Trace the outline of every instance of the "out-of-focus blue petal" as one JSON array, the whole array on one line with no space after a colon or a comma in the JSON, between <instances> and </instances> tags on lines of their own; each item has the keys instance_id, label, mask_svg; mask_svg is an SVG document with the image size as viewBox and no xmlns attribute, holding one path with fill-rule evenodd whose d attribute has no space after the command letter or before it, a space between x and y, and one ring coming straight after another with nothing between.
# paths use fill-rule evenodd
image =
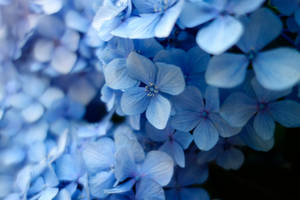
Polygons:
<instances>
[{"instance_id":1,"label":"out-of-focus blue petal","mask_svg":"<svg viewBox=\"0 0 300 200\"><path fill-rule=\"evenodd\" d=\"M191 86L187 86L183 93L182 93L174 99L176 109L179 110L197 111L202 111L204 107L203 98L201 93L200 90L195 87Z\"/></svg>"},{"instance_id":2,"label":"out-of-focus blue petal","mask_svg":"<svg viewBox=\"0 0 300 200\"><path fill-rule=\"evenodd\" d=\"M207 69L205 76L205 78L208 84L218 87L225 88L231 88L236 86L240 84L244 81L246 74L247 69L249 62L246 56L238 54L237 54L226 53L221 55L212 57L212 58L209 63Z\"/></svg>"},{"instance_id":3,"label":"out-of-focus blue petal","mask_svg":"<svg viewBox=\"0 0 300 200\"><path fill-rule=\"evenodd\" d=\"M108 169L112 166L114 165L114 155L115 151L114 142L109 138L104 137L106 138L102 138L95 142L91 142L85 146L84 146L82 151L83 159L89 172L94 173L100 170L104 170Z\"/></svg>"},{"instance_id":4,"label":"out-of-focus blue petal","mask_svg":"<svg viewBox=\"0 0 300 200\"><path fill-rule=\"evenodd\" d=\"M33 55L36 60L42 62L47 62L51 60L52 54L54 50L54 45L53 41L44 39L40 39L36 41L33 50Z\"/></svg>"},{"instance_id":5,"label":"out-of-focus blue petal","mask_svg":"<svg viewBox=\"0 0 300 200\"><path fill-rule=\"evenodd\" d=\"M146 126L146 132L148 137L152 140L158 142L163 142L167 140L168 138L168 132L169 128L167 127L163 130L159 130L155 128L149 123L147 123Z\"/></svg>"},{"instance_id":6,"label":"out-of-focus blue petal","mask_svg":"<svg viewBox=\"0 0 300 200\"><path fill-rule=\"evenodd\" d=\"M69 192L65 189L61 189L63 190L60 190L57 196L57 200L71 200L71 196Z\"/></svg>"},{"instance_id":7,"label":"out-of-focus blue petal","mask_svg":"<svg viewBox=\"0 0 300 200\"><path fill-rule=\"evenodd\" d=\"M197 1L192 2L188 1L185 1L182 12L181 12L179 20L179 23L185 27L190 27L188 28L194 27L198 25L202 24L216 17L217 17L218 11L214 8L208 4L204 2L200 1L196 2Z\"/></svg>"},{"instance_id":8,"label":"out-of-focus blue petal","mask_svg":"<svg viewBox=\"0 0 300 200\"><path fill-rule=\"evenodd\" d=\"M226 150L221 154L223 155L218 156L216 161L218 165L222 167L227 170L232 169L236 170L240 168L245 160L244 155L239 149L233 147Z\"/></svg>"},{"instance_id":9,"label":"out-of-focus blue petal","mask_svg":"<svg viewBox=\"0 0 300 200\"><path fill-rule=\"evenodd\" d=\"M39 4L42 8L45 13L45 14L50 15L56 13L61 10L61 9L63 6L64 2L61 0L42 0L44 1L40 1L36 3Z\"/></svg>"},{"instance_id":10,"label":"out-of-focus blue petal","mask_svg":"<svg viewBox=\"0 0 300 200\"><path fill-rule=\"evenodd\" d=\"M39 103L34 103L32 104L28 107L23 110L22 109L21 115L22 113L22 116L26 122L31 123L35 122L36 121L41 118L44 113L44 109L42 105Z\"/></svg>"},{"instance_id":11,"label":"out-of-focus blue petal","mask_svg":"<svg viewBox=\"0 0 300 200\"><path fill-rule=\"evenodd\" d=\"M155 36L160 38L169 36L175 23L176 23L177 19L179 16L181 12L184 2L184 0L177 0L175 5L174 5L166 10L163 14L163 15L157 24L155 28Z\"/></svg>"},{"instance_id":12,"label":"out-of-focus blue petal","mask_svg":"<svg viewBox=\"0 0 300 200\"><path fill-rule=\"evenodd\" d=\"M172 48L167 50L162 50L157 53L153 59L154 62L165 63L174 65L180 67L183 71L183 73L186 73L188 71L185 69L188 62L188 59L184 50L175 48Z\"/></svg>"},{"instance_id":13,"label":"out-of-focus blue petal","mask_svg":"<svg viewBox=\"0 0 300 200\"><path fill-rule=\"evenodd\" d=\"M143 178L142 180L137 183L137 189L135 199L138 200L154 199L157 200L165 200L164 191L160 184L152 180L147 178Z\"/></svg>"},{"instance_id":14,"label":"out-of-focus blue petal","mask_svg":"<svg viewBox=\"0 0 300 200\"><path fill-rule=\"evenodd\" d=\"M142 174L146 175L142 178L148 178L156 182L160 185L163 186L167 185L170 181L172 177L173 173L173 168L174 164L172 158L167 154L163 152L157 151L152 151L148 153L144 162L141 169L141 174Z\"/></svg>"},{"instance_id":15,"label":"out-of-focus blue petal","mask_svg":"<svg viewBox=\"0 0 300 200\"><path fill-rule=\"evenodd\" d=\"M219 135L218 131L214 125L211 121L206 119L202 119L199 124L196 128L193 133L194 139L195 144L199 147L198 148L202 150L207 151L214 147L217 143L219 136Z\"/></svg>"},{"instance_id":16,"label":"out-of-focus blue petal","mask_svg":"<svg viewBox=\"0 0 300 200\"><path fill-rule=\"evenodd\" d=\"M244 94L242 93L235 93L231 95L224 101L224 102L221 108L220 115L227 121L228 121L231 126L238 127L243 127L248 121L255 113L256 111L256 102L255 100L250 98Z\"/></svg>"},{"instance_id":17,"label":"out-of-focus blue petal","mask_svg":"<svg viewBox=\"0 0 300 200\"><path fill-rule=\"evenodd\" d=\"M111 189L115 181L114 175L113 171L103 171L96 174L96 175L89 178L89 189L92 196L99 198L104 198L108 196L108 194L105 194L104 191L106 189Z\"/></svg>"},{"instance_id":18,"label":"out-of-focus blue petal","mask_svg":"<svg viewBox=\"0 0 300 200\"><path fill-rule=\"evenodd\" d=\"M156 66L152 63L152 61L145 57L134 52L131 52L128 57L127 60L128 71L130 76L135 79L141 81L145 83L145 84L154 83L155 81L157 70Z\"/></svg>"},{"instance_id":19,"label":"out-of-focus blue petal","mask_svg":"<svg viewBox=\"0 0 300 200\"><path fill-rule=\"evenodd\" d=\"M72 52L61 46L60 46L55 49L51 63L51 65L56 71L60 73L65 74L69 73L72 69L75 63L77 58L76 54Z\"/></svg>"},{"instance_id":20,"label":"out-of-focus blue petal","mask_svg":"<svg viewBox=\"0 0 300 200\"><path fill-rule=\"evenodd\" d=\"M155 28L161 17L162 16L158 13L153 13L155 14L143 14L142 16L138 17L130 17L119 26L111 32L114 36L123 37L123 38L140 39L144 39L154 37L155 33Z\"/></svg>"},{"instance_id":21,"label":"out-of-focus blue petal","mask_svg":"<svg viewBox=\"0 0 300 200\"><path fill-rule=\"evenodd\" d=\"M197 46L188 50L188 55L189 61L191 66L188 67L192 68L190 70L190 72L194 73L197 72L204 72L206 69L209 62L210 58L209 54L208 54L202 50Z\"/></svg>"},{"instance_id":22,"label":"out-of-focus blue petal","mask_svg":"<svg viewBox=\"0 0 300 200\"><path fill-rule=\"evenodd\" d=\"M126 89L135 86L137 83L137 81L132 79L133 78L129 77L126 63L126 59L121 59L123 58L119 59L115 59L112 61L106 66L104 68L103 72L104 72L106 84L113 89Z\"/></svg>"},{"instance_id":23,"label":"out-of-focus blue petal","mask_svg":"<svg viewBox=\"0 0 300 200\"><path fill-rule=\"evenodd\" d=\"M67 29L61 39L61 44L65 46L67 48L72 51L76 51L78 49L80 37L79 33L71 29Z\"/></svg>"},{"instance_id":24,"label":"out-of-focus blue petal","mask_svg":"<svg viewBox=\"0 0 300 200\"><path fill-rule=\"evenodd\" d=\"M275 130L275 123L272 117L269 113L265 112L258 112L254 119L254 128L258 136L260 137L264 140L268 140L272 138L274 134Z\"/></svg>"},{"instance_id":25,"label":"out-of-focus blue petal","mask_svg":"<svg viewBox=\"0 0 300 200\"><path fill-rule=\"evenodd\" d=\"M200 120L201 119L198 112L188 111L179 111L181 112L177 112L176 114L171 120L172 127L178 130L182 131L186 131L186 132L191 130L196 127Z\"/></svg>"},{"instance_id":26,"label":"out-of-focus blue petal","mask_svg":"<svg viewBox=\"0 0 300 200\"><path fill-rule=\"evenodd\" d=\"M80 15L81 14L73 10L68 10L66 14L65 19L66 24L68 27L80 32L86 32L88 29L89 25L89 21L84 17Z\"/></svg>"},{"instance_id":27,"label":"out-of-focus blue petal","mask_svg":"<svg viewBox=\"0 0 300 200\"><path fill-rule=\"evenodd\" d=\"M223 16L221 16L216 19L212 22L206 26L200 29L196 37L197 44L204 50L209 53L217 55L222 53L224 52L238 42L243 33L243 26L238 20L231 16L227 15Z\"/></svg>"},{"instance_id":28,"label":"out-of-focus blue petal","mask_svg":"<svg viewBox=\"0 0 300 200\"><path fill-rule=\"evenodd\" d=\"M280 102L271 103L269 106L271 113L273 117L277 122L286 127L299 127L300 125L300 104L294 101L288 100L278 101Z\"/></svg>"},{"instance_id":29,"label":"out-of-focus blue petal","mask_svg":"<svg viewBox=\"0 0 300 200\"><path fill-rule=\"evenodd\" d=\"M283 14L287 16L292 15L297 7L298 3L298 0L289 0L289 1L287 4L285 0L271 0L271 4L277 8L275 9L278 9L279 10L281 14Z\"/></svg>"},{"instance_id":30,"label":"out-of-focus blue petal","mask_svg":"<svg viewBox=\"0 0 300 200\"><path fill-rule=\"evenodd\" d=\"M180 193L181 199L196 200L210 200L209 194L203 189L201 188L183 188Z\"/></svg>"},{"instance_id":31,"label":"out-of-focus blue petal","mask_svg":"<svg viewBox=\"0 0 300 200\"><path fill-rule=\"evenodd\" d=\"M156 82L156 84L155 84L161 92L164 92L173 95L177 95L183 92L183 91L185 87L185 83L184 78L182 72L180 68L174 65L167 64L163 63L156 63L158 70Z\"/></svg>"},{"instance_id":32,"label":"out-of-focus blue petal","mask_svg":"<svg viewBox=\"0 0 300 200\"><path fill-rule=\"evenodd\" d=\"M154 57L159 51L163 49L163 47L155 38L151 38L149 39L138 40L134 40L134 46L137 52L138 52L143 55L147 57Z\"/></svg>"},{"instance_id":33,"label":"out-of-focus blue petal","mask_svg":"<svg viewBox=\"0 0 300 200\"><path fill-rule=\"evenodd\" d=\"M287 48L279 48L272 50L268 51L258 54L253 63L253 65L258 82L264 87L271 90L283 90L291 87L295 85L300 79L300 53L293 49Z\"/></svg>"},{"instance_id":34,"label":"out-of-focus blue petal","mask_svg":"<svg viewBox=\"0 0 300 200\"><path fill-rule=\"evenodd\" d=\"M237 0L230 0L227 2L226 9L226 10L237 15L241 15L246 14L250 12L254 11L259 7L262 5L265 0L245 0L241 1Z\"/></svg>"},{"instance_id":35,"label":"out-of-focus blue petal","mask_svg":"<svg viewBox=\"0 0 300 200\"><path fill-rule=\"evenodd\" d=\"M59 89L54 87L49 87L42 95L39 99L42 104L47 108L50 108L53 102L59 99L62 99L64 97L64 93Z\"/></svg>"},{"instance_id":36,"label":"out-of-focus blue petal","mask_svg":"<svg viewBox=\"0 0 300 200\"><path fill-rule=\"evenodd\" d=\"M146 111L146 117L147 119L155 128L160 129L164 129L166 126L170 116L171 110L171 105L168 99L160 95L158 95L156 96L151 98L149 105Z\"/></svg>"},{"instance_id":37,"label":"out-of-focus blue petal","mask_svg":"<svg viewBox=\"0 0 300 200\"><path fill-rule=\"evenodd\" d=\"M167 153L173 158L174 162L178 164L179 166L184 168L185 166L185 159L184 152L182 148L178 143L173 141L174 142L167 141L158 149L161 151L163 151Z\"/></svg>"},{"instance_id":38,"label":"out-of-focus blue petal","mask_svg":"<svg viewBox=\"0 0 300 200\"><path fill-rule=\"evenodd\" d=\"M177 171L178 175L178 180L177 184L180 184L181 187L187 187L196 184L201 184L207 180L208 176L208 167L204 165L204 166L195 165L194 163L189 165L185 168L180 169Z\"/></svg>"},{"instance_id":39,"label":"out-of-focus blue petal","mask_svg":"<svg viewBox=\"0 0 300 200\"><path fill-rule=\"evenodd\" d=\"M237 45L243 52L247 53L251 51L252 50L259 51L276 38L278 37L282 30L282 26L283 26L279 18L279 17L272 13L269 9L263 8L262 8L253 13L250 18L250 22L246 22L245 25L245 30L243 35Z\"/></svg>"},{"instance_id":40,"label":"out-of-focus blue petal","mask_svg":"<svg viewBox=\"0 0 300 200\"><path fill-rule=\"evenodd\" d=\"M193 140L193 139L192 135L188 132L176 131L174 135L174 139L181 145L183 149L187 149Z\"/></svg>"},{"instance_id":41,"label":"out-of-focus blue petal","mask_svg":"<svg viewBox=\"0 0 300 200\"><path fill-rule=\"evenodd\" d=\"M295 19L296 23L300 26L300 7L298 7L295 11Z\"/></svg>"},{"instance_id":42,"label":"out-of-focus blue petal","mask_svg":"<svg viewBox=\"0 0 300 200\"><path fill-rule=\"evenodd\" d=\"M123 112L130 115L134 115L139 114L145 111L150 101L150 99L147 95L144 88L139 87L129 88L126 92L124 92L121 98L121 105Z\"/></svg>"},{"instance_id":43,"label":"out-of-focus blue petal","mask_svg":"<svg viewBox=\"0 0 300 200\"><path fill-rule=\"evenodd\" d=\"M274 144L274 140L273 136L272 138L268 140L264 140L260 137L259 137L250 123L249 122L246 126L245 130L240 135L244 142L251 148L257 151L264 151L266 152L273 148Z\"/></svg>"},{"instance_id":44,"label":"out-of-focus blue petal","mask_svg":"<svg viewBox=\"0 0 300 200\"><path fill-rule=\"evenodd\" d=\"M264 88L258 83L256 79L253 79L251 82L252 87L255 92L257 98L260 102L265 103L276 100L277 99L281 98L288 95L288 94L292 92L292 90L291 89L276 91L272 90L268 90Z\"/></svg>"},{"instance_id":45,"label":"out-of-focus blue petal","mask_svg":"<svg viewBox=\"0 0 300 200\"><path fill-rule=\"evenodd\" d=\"M76 158L76 155L66 154L63 155L63 156L59 158L56 162L56 170L59 180L66 181L73 181L80 177L81 168L81 164L78 158Z\"/></svg>"},{"instance_id":46,"label":"out-of-focus blue petal","mask_svg":"<svg viewBox=\"0 0 300 200\"><path fill-rule=\"evenodd\" d=\"M33 162L37 162L41 161L41 160L46 158L46 148L44 144L45 143L39 142L37 142L33 144L29 147L28 154L28 156L29 160Z\"/></svg>"}]
</instances>

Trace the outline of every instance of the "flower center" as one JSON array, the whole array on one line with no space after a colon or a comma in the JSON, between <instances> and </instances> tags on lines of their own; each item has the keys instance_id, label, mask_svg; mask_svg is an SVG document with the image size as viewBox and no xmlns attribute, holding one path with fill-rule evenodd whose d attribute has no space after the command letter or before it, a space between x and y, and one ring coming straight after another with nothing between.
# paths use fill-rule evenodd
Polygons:
<instances>
[{"instance_id":1,"label":"flower center","mask_svg":"<svg viewBox=\"0 0 300 200\"><path fill-rule=\"evenodd\" d=\"M201 117L205 119L207 119L209 115L209 112L208 111L204 111L201 113Z\"/></svg>"},{"instance_id":2,"label":"flower center","mask_svg":"<svg viewBox=\"0 0 300 200\"><path fill-rule=\"evenodd\" d=\"M256 54L257 53L253 50L251 50L247 55L249 60L253 60L255 58Z\"/></svg>"},{"instance_id":3,"label":"flower center","mask_svg":"<svg viewBox=\"0 0 300 200\"><path fill-rule=\"evenodd\" d=\"M268 104L263 102L261 102L257 104L257 111L266 111L268 108Z\"/></svg>"},{"instance_id":4,"label":"flower center","mask_svg":"<svg viewBox=\"0 0 300 200\"><path fill-rule=\"evenodd\" d=\"M153 83L149 83L149 84L145 86L145 91L147 94L147 96L151 96L152 97L157 95L159 91L157 87L157 85L156 87Z\"/></svg>"},{"instance_id":5,"label":"flower center","mask_svg":"<svg viewBox=\"0 0 300 200\"><path fill-rule=\"evenodd\" d=\"M167 10L169 6L168 4L168 0L161 0L159 1L154 5L153 10L155 12L161 12Z\"/></svg>"}]
</instances>

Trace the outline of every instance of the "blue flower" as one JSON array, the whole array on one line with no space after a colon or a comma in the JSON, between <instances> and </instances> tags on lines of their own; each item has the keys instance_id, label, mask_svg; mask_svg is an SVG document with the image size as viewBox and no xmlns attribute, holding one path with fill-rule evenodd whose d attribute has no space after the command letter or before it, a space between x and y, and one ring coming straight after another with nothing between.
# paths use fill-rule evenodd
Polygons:
<instances>
[{"instance_id":1,"label":"blue flower","mask_svg":"<svg viewBox=\"0 0 300 200\"><path fill-rule=\"evenodd\" d=\"M130 115L135 115L143 113L146 109L146 117L151 124L155 127L159 129L163 129L165 128L171 112L171 104L167 98L162 95L166 94L173 95L177 95L184 91L185 85L184 78L180 68L173 65L162 63L153 63L149 59L134 52L133 52L127 57L127 62L128 73L132 80L136 81L140 81L146 86L142 87L132 87L126 90L123 94L121 98L121 106L124 113Z\"/></svg>"},{"instance_id":2,"label":"blue flower","mask_svg":"<svg viewBox=\"0 0 300 200\"><path fill-rule=\"evenodd\" d=\"M172 126L176 129L182 131L189 131L195 128L193 132L194 140L199 149L207 151L214 147L218 143L219 136L226 137L230 137L239 133L240 129L231 127L219 114L219 94L217 88L208 87L206 90L204 100L201 93L196 87L188 86L184 92L175 99L176 113L172 120Z\"/></svg>"},{"instance_id":3,"label":"blue flower","mask_svg":"<svg viewBox=\"0 0 300 200\"><path fill-rule=\"evenodd\" d=\"M147 134L150 138L152 140L158 142L164 142L158 150L163 151L169 154L177 164L181 167L185 167L185 159L184 150L188 148L191 143L193 139L190 133L188 132L177 131L173 129L172 129L169 124L164 130L158 130L153 127L149 124L147 124L146 127Z\"/></svg>"},{"instance_id":4,"label":"blue flower","mask_svg":"<svg viewBox=\"0 0 300 200\"><path fill-rule=\"evenodd\" d=\"M204 0L189 0L185 2L182 13L181 12L179 23L181 26L191 28L199 25L204 24L203 28L201 28L197 34L196 39L197 42L200 47L207 52L213 54L220 54L224 52L238 42L238 41L244 32L244 28L242 24L238 19L238 16L246 14L255 10L265 1L263 0L245 0L241 1L229 0L220 0L216 1Z\"/></svg>"},{"instance_id":5,"label":"blue flower","mask_svg":"<svg viewBox=\"0 0 300 200\"><path fill-rule=\"evenodd\" d=\"M205 75L207 83L216 87L229 88L237 86L244 81L246 74L247 68L251 62L258 81L262 86L270 90L281 90L289 88L295 85L300 79L300 68L298 64L300 61L300 55L297 50L289 48L279 48L262 52L261 51L265 46L278 37L282 30L282 24L279 18L267 9L260 9L251 15L250 19L244 19L246 26L246 31L237 45L245 54L240 54L226 53L218 56L214 56L210 61ZM265 34L260 34L262 32Z\"/></svg>"},{"instance_id":6,"label":"blue flower","mask_svg":"<svg viewBox=\"0 0 300 200\"><path fill-rule=\"evenodd\" d=\"M136 39L140 39L156 37L160 38L169 36L171 32L173 27L177 20L181 11L184 1L182 0L146 0L142 1L138 0L132 0L137 12L138 16L132 16L125 20L122 24L112 31L112 34L119 37L129 38Z\"/></svg>"},{"instance_id":7,"label":"blue flower","mask_svg":"<svg viewBox=\"0 0 300 200\"><path fill-rule=\"evenodd\" d=\"M275 121L286 127L296 127L300 126L300 104L291 100L287 100L275 101L289 94L292 90L276 91L272 91L264 89L254 78L252 81L252 86L255 93L250 97L240 92L231 94L225 101L221 109L221 114L227 122L228 121L233 127L241 127L245 126L250 119L254 117L253 125L254 129L258 136L265 140L268 140L272 138L275 130Z\"/></svg>"}]
</instances>

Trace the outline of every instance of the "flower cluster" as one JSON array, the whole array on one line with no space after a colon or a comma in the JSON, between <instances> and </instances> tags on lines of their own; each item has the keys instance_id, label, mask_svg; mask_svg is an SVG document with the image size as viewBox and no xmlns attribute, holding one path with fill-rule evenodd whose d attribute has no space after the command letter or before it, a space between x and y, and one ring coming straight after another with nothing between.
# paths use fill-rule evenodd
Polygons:
<instances>
[{"instance_id":1,"label":"flower cluster","mask_svg":"<svg viewBox=\"0 0 300 200\"><path fill-rule=\"evenodd\" d=\"M272 0L268 1L262 0L0 0L0 199L9 200L66 200L70 199L137 200L210 200L209 193L201 186L208 178L210 165L214 164L222 168L238 170L246 159L241 148L248 147L257 151L268 151L273 148L276 125L291 128L300 126L300 0Z\"/></svg>"}]
</instances>

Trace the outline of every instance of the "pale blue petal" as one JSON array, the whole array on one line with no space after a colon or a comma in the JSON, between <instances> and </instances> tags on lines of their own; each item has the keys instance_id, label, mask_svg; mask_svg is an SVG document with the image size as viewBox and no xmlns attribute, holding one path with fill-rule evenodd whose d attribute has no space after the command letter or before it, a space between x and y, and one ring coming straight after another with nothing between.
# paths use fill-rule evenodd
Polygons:
<instances>
[{"instance_id":1,"label":"pale blue petal","mask_svg":"<svg viewBox=\"0 0 300 200\"><path fill-rule=\"evenodd\" d=\"M208 151L216 145L219 138L219 134L218 131L214 125L211 121L206 119L202 119L199 124L196 128L193 133L195 143L200 150Z\"/></svg>"},{"instance_id":2,"label":"pale blue petal","mask_svg":"<svg viewBox=\"0 0 300 200\"><path fill-rule=\"evenodd\" d=\"M128 71L130 76L134 79L144 82L145 84L154 83L155 81L157 70L156 66L152 63L152 61L145 57L134 52L131 52L128 57L127 60Z\"/></svg>"},{"instance_id":3,"label":"pale blue petal","mask_svg":"<svg viewBox=\"0 0 300 200\"><path fill-rule=\"evenodd\" d=\"M65 154L56 161L56 172L59 179L59 180L66 181L73 181L79 178L81 170L80 167L81 163L75 155Z\"/></svg>"},{"instance_id":4,"label":"pale blue petal","mask_svg":"<svg viewBox=\"0 0 300 200\"><path fill-rule=\"evenodd\" d=\"M62 189L62 191L61 189L57 196L57 200L71 200L71 195L66 189Z\"/></svg>"},{"instance_id":5,"label":"pale blue petal","mask_svg":"<svg viewBox=\"0 0 300 200\"><path fill-rule=\"evenodd\" d=\"M147 155L141 169L141 174L142 174L146 175L142 178L148 178L156 182L162 186L163 186L167 185L170 181L172 177L173 173L173 168L174 164L172 158L167 154L163 152L157 151L150 151Z\"/></svg>"},{"instance_id":6,"label":"pale blue petal","mask_svg":"<svg viewBox=\"0 0 300 200\"><path fill-rule=\"evenodd\" d=\"M141 181L138 182L136 190L136 194L135 199L138 200L165 200L165 197L163 188L156 182L151 179L146 178L142 178Z\"/></svg>"},{"instance_id":7,"label":"pale blue petal","mask_svg":"<svg viewBox=\"0 0 300 200\"><path fill-rule=\"evenodd\" d=\"M256 102L255 100L250 98L244 94L242 93L234 93L228 97L222 105L220 113L223 118L227 121L228 121L231 126L238 127L243 127L248 121L256 112L257 111L256 106Z\"/></svg>"},{"instance_id":8,"label":"pale blue petal","mask_svg":"<svg viewBox=\"0 0 300 200\"><path fill-rule=\"evenodd\" d=\"M129 77L127 67L126 59L121 59L123 58L119 59L116 59L112 60L109 64L105 66L103 70L105 78L106 85L113 89L126 89L134 86L137 85L137 81Z\"/></svg>"},{"instance_id":9,"label":"pale blue petal","mask_svg":"<svg viewBox=\"0 0 300 200\"><path fill-rule=\"evenodd\" d=\"M240 15L246 14L254 11L262 5L265 0L241 0L243 1L237 0L229 0L228 2L227 0L226 10L233 14Z\"/></svg>"},{"instance_id":10,"label":"pale blue petal","mask_svg":"<svg viewBox=\"0 0 300 200\"><path fill-rule=\"evenodd\" d=\"M197 44L204 50L209 53L217 55L222 53L224 52L238 42L243 33L243 26L238 20L231 16L227 15L223 16L221 16L216 19L212 22L206 26L200 29L196 37Z\"/></svg>"},{"instance_id":11,"label":"pale blue petal","mask_svg":"<svg viewBox=\"0 0 300 200\"><path fill-rule=\"evenodd\" d=\"M111 32L114 36L122 37L123 38L138 39L142 39L151 38L155 36L155 28L161 17L159 13L154 13L156 14L143 14L142 16L138 17L130 17L119 26Z\"/></svg>"},{"instance_id":12,"label":"pale blue petal","mask_svg":"<svg viewBox=\"0 0 300 200\"><path fill-rule=\"evenodd\" d=\"M215 127L217 128L219 135L226 138L231 137L238 134L241 130L241 128L233 127L228 124L219 114L215 114L213 113L209 115L209 117L212 121Z\"/></svg>"},{"instance_id":13,"label":"pale blue petal","mask_svg":"<svg viewBox=\"0 0 300 200\"><path fill-rule=\"evenodd\" d=\"M28 152L28 159L32 162L37 162L41 161L46 158L46 148L43 142L37 142L33 144L29 147Z\"/></svg>"},{"instance_id":14,"label":"pale blue petal","mask_svg":"<svg viewBox=\"0 0 300 200\"><path fill-rule=\"evenodd\" d=\"M187 86L183 93L182 93L174 99L174 103L177 110L190 111L202 111L204 107L203 98L201 93L199 89L193 86Z\"/></svg>"},{"instance_id":15,"label":"pale blue petal","mask_svg":"<svg viewBox=\"0 0 300 200\"><path fill-rule=\"evenodd\" d=\"M269 113L265 112L258 112L254 119L254 123L253 125L256 132L258 136L262 138L263 140L267 140L271 139L274 135L275 129L275 123L272 117Z\"/></svg>"},{"instance_id":16,"label":"pale blue petal","mask_svg":"<svg viewBox=\"0 0 300 200\"><path fill-rule=\"evenodd\" d=\"M156 81L156 84L155 84L160 91L163 92L173 95L177 95L183 92L185 87L185 83L184 78L182 72L180 68L174 65L162 63L156 63L158 70Z\"/></svg>"},{"instance_id":17,"label":"pale blue petal","mask_svg":"<svg viewBox=\"0 0 300 200\"><path fill-rule=\"evenodd\" d=\"M212 58L209 63L207 69L205 76L205 78L208 84L218 87L225 88L231 88L236 86L240 84L244 81L246 74L247 69L249 62L246 56L240 54L236 54L226 53L221 55L212 57Z\"/></svg>"},{"instance_id":18,"label":"pale blue petal","mask_svg":"<svg viewBox=\"0 0 300 200\"><path fill-rule=\"evenodd\" d=\"M65 18L65 22L68 27L77 31L82 32L86 32L88 30L90 22L89 21L89 20L82 15L80 13L73 10L69 10L66 14Z\"/></svg>"},{"instance_id":19,"label":"pale blue petal","mask_svg":"<svg viewBox=\"0 0 300 200\"><path fill-rule=\"evenodd\" d=\"M129 115L134 115L142 113L145 111L150 101L150 97L147 96L147 93L146 93L144 88L138 87L134 87L136 88L131 88L124 92L121 98L121 107L124 113L128 114Z\"/></svg>"},{"instance_id":20,"label":"pale blue petal","mask_svg":"<svg viewBox=\"0 0 300 200\"><path fill-rule=\"evenodd\" d=\"M185 1L182 12L181 12L179 20L180 24L184 26L185 27L191 28L204 23L216 17L217 17L218 11L208 4L204 2L199 1L197 2L193 2Z\"/></svg>"},{"instance_id":21,"label":"pale blue petal","mask_svg":"<svg viewBox=\"0 0 300 200\"><path fill-rule=\"evenodd\" d=\"M219 112L220 106L219 93L218 88L212 87L211 88L210 86L206 88L205 95L205 109L208 111L215 112Z\"/></svg>"},{"instance_id":22,"label":"pale blue petal","mask_svg":"<svg viewBox=\"0 0 300 200\"><path fill-rule=\"evenodd\" d=\"M127 148L120 148L116 153L116 155L115 176L118 182L121 182L128 178L132 178L138 175L137 168L137 166L135 162L133 153Z\"/></svg>"},{"instance_id":23,"label":"pale blue petal","mask_svg":"<svg viewBox=\"0 0 300 200\"><path fill-rule=\"evenodd\" d=\"M279 18L268 9L264 8L262 8L253 13L250 18L250 22L246 23L245 26L245 30L243 35L237 45L243 52L248 53L252 50L259 51L276 38L278 37L282 30L282 26L283 26Z\"/></svg>"},{"instance_id":24,"label":"pale blue petal","mask_svg":"<svg viewBox=\"0 0 300 200\"><path fill-rule=\"evenodd\" d=\"M264 87L271 90L283 90L294 86L300 79L300 54L297 50L288 48L280 48L268 51L258 54L253 63L253 65L258 82Z\"/></svg>"},{"instance_id":25,"label":"pale blue petal","mask_svg":"<svg viewBox=\"0 0 300 200\"><path fill-rule=\"evenodd\" d=\"M163 49L163 46L154 38L149 38L151 39L135 40L134 41L134 46L137 52L139 52L143 55L147 57L154 57L157 53Z\"/></svg>"},{"instance_id":26,"label":"pale blue petal","mask_svg":"<svg viewBox=\"0 0 300 200\"><path fill-rule=\"evenodd\" d=\"M131 179L127 181L126 182L119 185L113 188L109 189L105 189L104 191L106 194L110 194L123 193L130 191L136 182L136 180L135 179Z\"/></svg>"},{"instance_id":27,"label":"pale blue petal","mask_svg":"<svg viewBox=\"0 0 300 200\"><path fill-rule=\"evenodd\" d=\"M179 166L184 168L185 166L185 159L184 152L182 148L178 143L173 141L174 142L167 141L158 149L161 151L163 151L169 154L173 159L175 163L179 165Z\"/></svg>"},{"instance_id":28,"label":"pale blue petal","mask_svg":"<svg viewBox=\"0 0 300 200\"><path fill-rule=\"evenodd\" d=\"M166 10L163 14L163 15L157 24L155 28L155 36L160 38L167 37L169 36L176 22L178 17L181 12L184 2L184 0L177 0L176 4Z\"/></svg>"},{"instance_id":29,"label":"pale blue petal","mask_svg":"<svg viewBox=\"0 0 300 200\"><path fill-rule=\"evenodd\" d=\"M278 102L272 103L269 105L270 111L275 121L286 127L299 127L300 125L300 104L294 101L288 100L284 100Z\"/></svg>"},{"instance_id":30,"label":"pale blue petal","mask_svg":"<svg viewBox=\"0 0 300 200\"><path fill-rule=\"evenodd\" d=\"M75 64L75 63L77 59L77 55L73 52L69 50L62 46L60 46L56 48L54 52L53 57L50 64L56 71L62 74L66 74L70 72Z\"/></svg>"},{"instance_id":31,"label":"pale blue petal","mask_svg":"<svg viewBox=\"0 0 300 200\"><path fill-rule=\"evenodd\" d=\"M21 114L25 121L29 123L32 123L40 119L44 113L44 109L42 105L39 103L34 103L32 104L23 110L22 110Z\"/></svg>"},{"instance_id":32,"label":"pale blue petal","mask_svg":"<svg viewBox=\"0 0 300 200\"><path fill-rule=\"evenodd\" d=\"M54 199L56 195L57 195L59 190L57 189L59 188L48 188L44 190L40 193L40 195L39 200L50 200Z\"/></svg>"},{"instance_id":33,"label":"pale blue petal","mask_svg":"<svg viewBox=\"0 0 300 200\"><path fill-rule=\"evenodd\" d=\"M105 194L104 191L106 189L112 188L115 181L114 175L113 171L104 171L102 172L96 174L96 175L89 178L89 187L91 195L98 198L104 198L108 196L108 194Z\"/></svg>"},{"instance_id":34,"label":"pale blue petal","mask_svg":"<svg viewBox=\"0 0 300 200\"><path fill-rule=\"evenodd\" d=\"M210 58L209 54L205 52L197 46L188 50L188 58L191 66L189 66L190 68L190 72L194 73L197 72L204 72L206 69L209 62Z\"/></svg>"},{"instance_id":35,"label":"pale blue petal","mask_svg":"<svg viewBox=\"0 0 300 200\"><path fill-rule=\"evenodd\" d=\"M147 119L155 128L160 129L164 129L166 126L170 116L171 110L171 105L168 99L160 95L158 95L156 96L151 98L149 105L146 111L146 117Z\"/></svg>"}]
</instances>

